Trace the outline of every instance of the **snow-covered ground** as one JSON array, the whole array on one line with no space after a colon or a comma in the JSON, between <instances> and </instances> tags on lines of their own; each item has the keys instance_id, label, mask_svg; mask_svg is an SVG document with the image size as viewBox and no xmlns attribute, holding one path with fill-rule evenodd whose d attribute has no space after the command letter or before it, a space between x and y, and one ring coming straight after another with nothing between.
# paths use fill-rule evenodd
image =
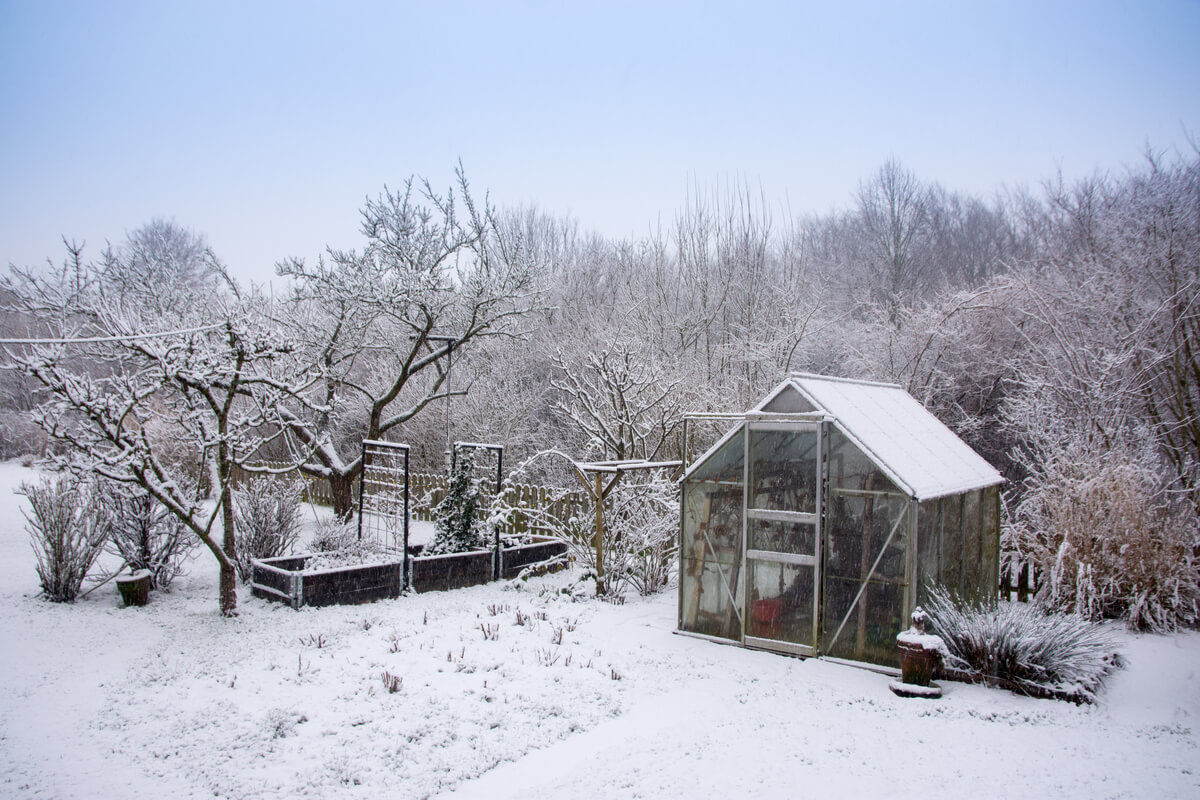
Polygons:
<instances>
[{"instance_id":1,"label":"snow-covered ground","mask_svg":"<svg viewBox=\"0 0 1200 800\"><path fill-rule=\"evenodd\" d=\"M568 576L413 596L366 606L294 610L240 594L240 617L218 618L214 561L202 552L170 594L155 595L146 609L122 608L111 584L71 607L41 601L15 487L33 472L0 464L0 781L0 796L19 798L136 797L521 798L944 797L1200 797L1200 635L1125 637L1128 668L1115 676L1099 705L1084 708L953 683L941 700L902 700L889 693L887 676L816 660L802 661L674 635L674 594L616 605L562 595ZM384 672L403 678L399 692L385 691Z\"/></svg>"}]
</instances>

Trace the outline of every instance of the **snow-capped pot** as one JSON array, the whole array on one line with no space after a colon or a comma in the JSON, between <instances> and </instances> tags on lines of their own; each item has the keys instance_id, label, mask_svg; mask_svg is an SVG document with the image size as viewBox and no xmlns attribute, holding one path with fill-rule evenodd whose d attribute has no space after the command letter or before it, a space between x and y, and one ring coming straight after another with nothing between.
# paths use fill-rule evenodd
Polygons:
<instances>
[{"instance_id":1,"label":"snow-capped pot","mask_svg":"<svg viewBox=\"0 0 1200 800\"><path fill-rule=\"evenodd\" d=\"M911 616L909 628L896 636L900 657L903 684L922 686L930 686L933 675L941 660L942 655L945 651L945 645L940 637L926 632L928 617L925 611L919 605Z\"/></svg>"},{"instance_id":2,"label":"snow-capped pot","mask_svg":"<svg viewBox=\"0 0 1200 800\"><path fill-rule=\"evenodd\" d=\"M141 569L126 575L118 576L115 581L125 606L144 606L148 604L152 575L150 571L145 569Z\"/></svg>"}]
</instances>

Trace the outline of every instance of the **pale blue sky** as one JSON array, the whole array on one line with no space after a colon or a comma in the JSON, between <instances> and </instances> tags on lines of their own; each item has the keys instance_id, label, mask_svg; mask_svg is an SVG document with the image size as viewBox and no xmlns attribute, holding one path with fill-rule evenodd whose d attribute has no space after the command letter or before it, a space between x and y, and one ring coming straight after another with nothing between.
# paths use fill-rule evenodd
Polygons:
<instances>
[{"instance_id":1,"label":"pale blue sky","mask_svg":"<svg viewBox=\"0 0 1200 800\"><path fill-rule=\"evenodd\" d=\"M285 255L314 256L326 244L357 245L357 211L365 197L416 172L445 187L460 157L473 184L501 204L531 203L612 236L641 235L659 218L668 222L693 186L743 180L762 190L781 215L846 207L859 180L892 155L924 179L973 194L1040 182L1060 169L1069 177L1136 164L1146 143L1187 150L1186 132L1200 135L1200 1L941 3L543 3L65 2L0 0L0 262L27 265L61 255L61 235L87 240L90 252L159 215L202 232L237 274L262 281Z\"/></svg>"}]
</instances>

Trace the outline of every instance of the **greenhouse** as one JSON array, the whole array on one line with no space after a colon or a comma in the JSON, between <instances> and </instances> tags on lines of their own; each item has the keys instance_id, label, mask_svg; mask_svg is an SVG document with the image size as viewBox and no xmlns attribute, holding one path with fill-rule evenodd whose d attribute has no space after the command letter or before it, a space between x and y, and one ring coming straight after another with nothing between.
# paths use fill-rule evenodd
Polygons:
<instances>
[{"instance_id":1,"label":"greenhouse","mask_svg":"<svg viewBox=\"0 0 1200 800\"><path fill-rule=\"evenodd\" d=\"M679 584L679 631L782 653L826 657L891 667L899 666L895 638L931 586L941 585L967 598L995 598L999 576L999 473L899 386L802 374L789 376L754 409L736 418L734 426L683 474Z\"/></svg>"}]
</instances>

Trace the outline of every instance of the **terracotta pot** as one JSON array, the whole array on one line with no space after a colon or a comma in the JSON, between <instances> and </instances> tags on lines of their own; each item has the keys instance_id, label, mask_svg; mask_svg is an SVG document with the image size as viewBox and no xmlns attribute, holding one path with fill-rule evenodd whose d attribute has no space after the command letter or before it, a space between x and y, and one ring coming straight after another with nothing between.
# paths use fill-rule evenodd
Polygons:
<instances>
[{"instance_id":1,"label":"terracotta pot","mask_svg":"<svg viewBox=\"0 0 1200 800\"><path fill-rule=\"evenodd\" d=\"M911 644L900 641L898 645L903 683L922 686L929 686L931 682L938 658L938 652L932 649L928 649L919 644Z\"/></svg>"}]
</instances>

